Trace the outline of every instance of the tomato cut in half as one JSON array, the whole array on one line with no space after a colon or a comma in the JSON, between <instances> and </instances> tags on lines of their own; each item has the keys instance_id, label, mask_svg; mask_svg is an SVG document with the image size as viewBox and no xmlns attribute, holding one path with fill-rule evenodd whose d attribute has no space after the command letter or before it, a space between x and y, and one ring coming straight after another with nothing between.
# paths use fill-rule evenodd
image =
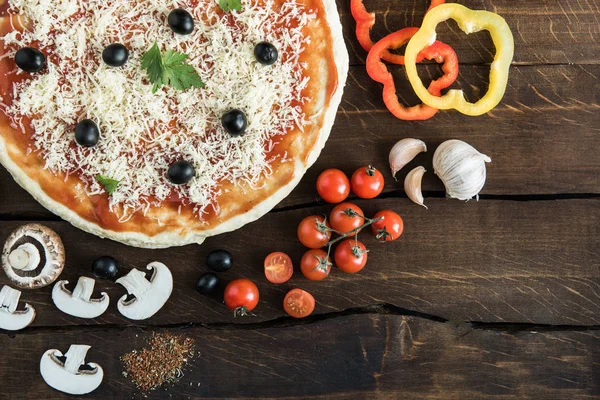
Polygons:
<instances>
[{"instance_id":1,"label":"tomato cut in half","mask_svg":"<svg viewBox=\"0 0 600 400\"><path fill-rule=\"evenodd\" d=\"M283 304L285 312L291 316L295 318L304 318L310 315L314 311L315 305L315 300L313 296L309 293L301 289L293 289L285 296Z\"/></svg>"},{"instance_id":2,"label":"tomato cut in half","mask_svg":"<svg viewBox=\"0 0 600 400\"><path fill-rule=\"evenodd\" d=\"M293 266L291 258L286 254L282 252L273 252L266 257L264 261L264 269L265 275L268 281L275 284L279 284L287 282L293 276Z\"/></svg>"}]
</instances>

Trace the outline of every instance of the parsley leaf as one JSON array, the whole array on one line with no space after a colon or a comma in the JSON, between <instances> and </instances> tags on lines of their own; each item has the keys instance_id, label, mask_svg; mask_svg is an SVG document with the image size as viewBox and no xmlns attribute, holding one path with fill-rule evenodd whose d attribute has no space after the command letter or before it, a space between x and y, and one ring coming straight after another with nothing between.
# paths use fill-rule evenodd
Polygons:
<instances>
[{"instance_id":1,"label":"parsley leaf","mask_svg":"<svg viewBox=\"0 0 600 400\"><path fill-rule=\"evenodd\" d=\"M229 12L233 10L238 11L238 12L242 11L242 5L241 0L219 0L219 7L225 12Z\"/></svg>"},{"instance_id":2,"label":"parsley leaf","mask_svg":"<svg viewBox=\"0 0 600 400\"><path fill-rule=\"evenodd\" d=\"M101 185L103 185L106 191L109 195L113 194L117 187L120 182L120 181L112 179L108 177L102 175L98 175L97 174L96 179Z\"/></svg>"},{"instance_id":3,"label":"parsley leaf","mask_svg":"<svg viewBox=\"0 0 600 400\"><path fill-rule=\"evenodd\" d=\"M168 50L163 56L156 41L153 46L143 55L141 67L147 71L150 82L154 84L153 89L153 94L163 85L168 85L178 90L185 90L191 88L204 88L205 85L193 66L185 63L188 55L184 53Z\"/></svg>"}]
</instances>

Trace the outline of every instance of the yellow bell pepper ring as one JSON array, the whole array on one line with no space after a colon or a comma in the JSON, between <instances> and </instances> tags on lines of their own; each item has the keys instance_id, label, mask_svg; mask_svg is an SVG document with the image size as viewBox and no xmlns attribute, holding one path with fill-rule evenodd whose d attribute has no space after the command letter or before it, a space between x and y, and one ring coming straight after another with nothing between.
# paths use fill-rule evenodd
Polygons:
<instances>
[{"instance_id":1,"label":"yellow bell pepper ring","mask_svg":"<svg viewBox=\"0 0 600 400\"><path fill-rule=\"evenodd\" d=\"M506 21L497 14L486 11L475 11L458 4L442 4L430 10L426 15L421 28L408 43L405 53L405 67L410 82L415 92L423 103L431 107L444 110L454 109L466 115L475 116L485 114L494 108L501 100L505 92L508 81L509 70L514 54L514 41L512 33ZM484 30L489 31L496 48L496 53L490 68L490 80L488 92L476 103L471 103L466 100L462 90L450 90L442 98L430 94L423 84L418 74L416 64L418 54L437 39L436 28L438 24L449 19L455 20L463 31L468 34Z\"/></svg>"}]
</instances>

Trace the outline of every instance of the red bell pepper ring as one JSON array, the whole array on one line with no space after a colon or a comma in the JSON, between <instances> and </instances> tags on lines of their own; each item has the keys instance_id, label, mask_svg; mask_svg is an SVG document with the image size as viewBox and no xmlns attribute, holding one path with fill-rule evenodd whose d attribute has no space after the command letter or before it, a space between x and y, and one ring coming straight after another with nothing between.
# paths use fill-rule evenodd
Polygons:
<instances>
[{"instance_id":1,"label":"red bell pepper ring","mask_svg":"<svg viewBox=\"0 0 600 400\"><path fill-rule=\"evenodd\" d=\"M397 32L390 34L374 45L369 53L366 64L368 74L374 80L384 85L383 94L383 99L389 111L398 118L404 120L425 120L431 118L437 113L438 109L422 104L411 107L405 107L399 102L393 77L383 60L383 54L391 49L399 48L409 41L420 28L406 28ZM441 91L454 83L458 76L459 62L455 52L450 46L436 40L432 45L428 46L419 53L417 60L422 61L423 59L434 60L439 63L443 63L442 68L445 75L429 83L428 92L435 96L441 96Z\"/></svg>"},{"instance_id":2,"label":"red bell pepper ring","mask_svg":"<svg viewBox=\"0 0 600 400\"><path fill-rule=\"evenodd\" d=\"M350 6L352 15L356 22L356 36L362 48L368 52L373 48L374 44L370 35L372 29L376 21L376 14L368 12L363 2L365 0L351 0ZM404 65L404 58L405 57L386 51L381 55L382 59L390 63ZM445 3L445 0L432 0L427 12L438 5Z\"/></svg>"}]
</instances>

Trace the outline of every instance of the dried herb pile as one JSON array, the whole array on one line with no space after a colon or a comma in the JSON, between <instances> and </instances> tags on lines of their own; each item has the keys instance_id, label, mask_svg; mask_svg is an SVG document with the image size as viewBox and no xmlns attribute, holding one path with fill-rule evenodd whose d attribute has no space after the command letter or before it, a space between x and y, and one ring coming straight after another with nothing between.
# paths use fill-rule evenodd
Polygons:
<instances>
[{"instance_id":1,"label":"dried herb pile","mask_svg":"<svg viewBox=\"0 0 600 400\"><path fill-rule=\"evenodd\" d=\"M166 384L172 384L177 382L183 375L183 370L185 366L194 356L195 349L193 339L174 335L167 333L160 333L152 336L148 341L148 346L142 349L132 351L122 356L121 359L124 365L124 370L123 375L127 377L142 391L148 391L156 389Z\"/></svg>"}]
</instances>

